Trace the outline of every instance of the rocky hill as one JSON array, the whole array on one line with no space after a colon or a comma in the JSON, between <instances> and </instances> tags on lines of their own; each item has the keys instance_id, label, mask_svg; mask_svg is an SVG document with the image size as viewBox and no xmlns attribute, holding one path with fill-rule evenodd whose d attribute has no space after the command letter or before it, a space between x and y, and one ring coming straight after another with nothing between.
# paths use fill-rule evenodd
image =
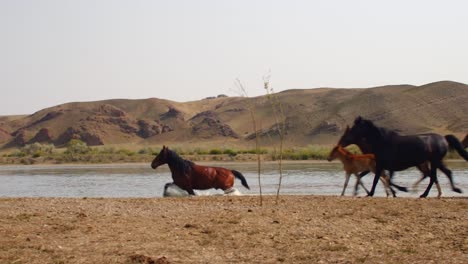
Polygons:
<instances>
[{"instance_id":1,"label":"rocky hill","mask_svg":"<svg viewBox=\"0 0 468 264\"><path fill-rule=\"evenodd\" d=\"M250 110L255 105L256 122L262 145L267 147L277 143L277 131L270 97L264 96L251 98L219 96L202 100L182 103L154 98L139 100L112 100L68 103L44 109L28 116L0 116L0 144L3 148L20 147L34 142L51 143L57 146L62 146L72 139L81 139L91 146L102 145L110 145L159 146L163 144L182 147L201 147L224 146L250 148L254 146L254 133ZM326 88L289 90L275 94L284 111L286 131L285 143L289 147L298 147L313 144L334 144L347 126L359 115L375 121L380 125L398 130L403 134L433 132L444 134L452 133L460 137L468 132L468 85L454 82L445 81L420 86L398 85L359 89L338 89Z\"/></svg>"}]
</instances>

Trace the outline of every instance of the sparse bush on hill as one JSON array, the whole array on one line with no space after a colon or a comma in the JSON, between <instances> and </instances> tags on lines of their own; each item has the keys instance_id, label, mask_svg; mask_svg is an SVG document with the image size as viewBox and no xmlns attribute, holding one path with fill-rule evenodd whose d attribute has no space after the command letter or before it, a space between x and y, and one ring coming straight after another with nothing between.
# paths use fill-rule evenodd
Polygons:
<instances>
[{"instance_id":1,"label":"sparse bush on hill","mask_svg":"<svg viewBox=\"0 0 468 264\"><path fill-rule=\"evenodd\" d=\"M132 156L136 154L135 152L127 149L120 149L115 153L123 155Z\"/></svg>"},{"instance_id":2,"label":"sparse bush on hill","mask_svg":"<svg viewBox=\"0 0 468 264\"><path fill-rule=\"evenodd\" d=\"M209 153L209 152L200 148L196 148L193 150L193 154L201 155L205 155Z\"/></svg>"},{"instance_id":3,"label":"sparse bush on hill","mask_svg":"<svg viewBox=\"0 0 468 264\"><path fill-rule=\"evenodd\" d=\"M316 146L309 146L306 148L297 148L289 149L285 150L283 154L283 158L287 160L325 160L328 156L330 152L330 148L328 147ZM272 153L271 156L272 160L274 160L278 159L278 155L276 153Z\"/></svg>"},{"instance_id":4,"label":"sparse bush on hill","mask_svg":"<svg viewBox=\"0 0 468 264\"><path fill-rule=\"evenodd\" d=\"M51 145L35 143L2 155L0 159L0 164L30 164L53 163L107 163L130 162L150 162L159 152L159 148L146 147L137 151L122 148L108 147L89 147L83 141L75 140L69 143L66 149L57 149ZM195 161L249 161L254 160L253 155L260 156L262 160L271 160L276 161L280 158L278 152L274 149L247 149L221 148L205 149L199 148L191 149L173 148L180 155L188 155L188 159ZM303 148L291 148L283 150L283 160L325 160L333 147L331 146L310 145ZM446 159L461 159L457 152L451 151L447 154ZM355 146L351 146L346 148L353 153L360 153L359 149Z\"/></svg>"},{"instance_id":5,"label":"sparse bush on hill","mask_svg":"<svg viewBox=\"0 0 468 264\"><path fill-rule=\"evenodd\" d=\"M223 153L223 151L219 149L211 149L209 152L210 155L219 155Z\"/></svg>"},{"instance_id":6,"label":"sparse bush on hill","mask_svg":"<svg viewBox=\"0 0 468 264\"><path fill-rule=\"evenodd\" d=\"M138 154L143 155L157 155L158 152L149 147L145 147L145 148L139 150L138 153Z\"/></svg>"},{"instance_id":7,"label":"sparse bush on hill","mask_svg":"<svg viewBox=\"0 0 468 264\"><path fill-rule=\"evenodd\" d=\"M113 147L107 147L103 148L97 148L97 152L101 154L114 154L116 151L117 150Z\"/></svg>"},{"instance_id":8,"label":"sparse bush on hill","mask_svg":"<svg viewBox=\"0 0 468 264\"><path fill-rule=\"evenodd\" d=\"M228 154L226 155L232 156L232 157L237 155L237 151L232 149L225 149L223 152L223 154Z\"/></svg>"},{"instance_id":9,"label":"sparse bush on hill","mask_svg":"<svg viewBox=\"0 0 468 264\"><path fill-rule=\"evenodd\" d=\"M34 143L32 144L28 144L21 148L20 151L19 156L28 156L39 157L44 155L48 155L52 154L55 148L53 145L49 144Z\"/></svg>"},{"instance_id":10,"label":"sparse bush on hill","mask_svg":"<svg viewBox=\"0 0 468 264\"><path fill-rule=\"evenodd\" d=\"M86 154L90 152L91 150L91 148L84 142L80 140L76 139L73 139L69 141L66 148L65 154L75 155L76 154Z\"/></svg>"}]
</instances>

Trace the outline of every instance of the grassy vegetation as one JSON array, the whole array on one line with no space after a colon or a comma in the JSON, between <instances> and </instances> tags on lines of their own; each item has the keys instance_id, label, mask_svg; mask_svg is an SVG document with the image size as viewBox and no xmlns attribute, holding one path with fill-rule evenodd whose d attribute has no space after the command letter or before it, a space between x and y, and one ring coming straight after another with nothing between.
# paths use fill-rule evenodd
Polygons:
<instances>
[{"instance_id":1,"label":"grassy vegetation","mask_svg":"<svg viewBox=\"0 0 468 264\"><path fill-rule=\"evenodd\" d=\"M0 156L0 164L32 164L51 163L55 164L68 163L114 163L137 162L150 162L160 151L159 147L155 148L149 147L142 148L138 150L132 150L124 148L108 147L104 146L96 147L89 147L84 142L77 140L71 140L65 148L55 148L53 145L34 143L12 151L4 153ZM174 151L188 159L195 161L245 161L256 160L256 156L260 155L263 160L277 160L276 151L268 149L246 149L224 148L214 148L210 149L198 148L191 149L173 148ZM315 146L309 146L306 148L296 148L287 150L284 155L284 159L297 160L325 159L331 148Z\"/></svg>"},{"instance_id":2,"label":"grassy vegetation","mask_svg":"<svg viewBox=\"0 0 468 264\"><path fill-rule=\"evenodd\" d=\"M97 147L90 147L78 140L73 140L64 148L56 148L52 145L35 143L23 147L0 155L0 164L38 164L47 163L52 164L75 163L89 163L93 164L106 163L150 162L160 151L160 147L147 147L137 150L133 150L122 148L103 146ZM257 153L265 161L274 161L278 159L278 152L273 149L261 149L257 150L253 149L217 148L206 149L202 148L186 149L179 148L172 149L187 159L194 161L257 161ZM283 160L325 160L331 150L332 146L326 146L310 145L303 148L293 148L283 149ZM448 159L460 159L459 154L451 150L446 157ZM359 149L354 146L346 148L354 153L359 153Z\"/></svg>"}]
</instances>

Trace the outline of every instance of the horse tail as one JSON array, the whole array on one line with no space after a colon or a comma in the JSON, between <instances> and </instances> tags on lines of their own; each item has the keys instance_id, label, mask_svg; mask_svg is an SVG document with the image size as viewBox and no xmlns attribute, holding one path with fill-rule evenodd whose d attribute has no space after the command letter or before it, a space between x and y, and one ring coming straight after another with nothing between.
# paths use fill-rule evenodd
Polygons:
<instances>
[{"instance_id":1,"label":"horse tail","mask_svg":"<svg viewBox=\"0 0 468 264\"><path fill-rule=\"evenodd\" d=\"M464 148L460 141L453 135L446 135L445 138L447 141L450 147L451 148L456 150L460 156L462 156L467 162L468 160L468 153Z\"/></svg>"},{"instance_id":2,"label":"horse tail","mask_svg":"<svg viewBox=\"0 0 468 264\"><path fill-rule=\"evenodd\" d=\"M235 170L231 170L235 177L241 180L242 185L248 189L250 190L250 188L244 176L239 172Z\"/></svg>"}]
</instances>

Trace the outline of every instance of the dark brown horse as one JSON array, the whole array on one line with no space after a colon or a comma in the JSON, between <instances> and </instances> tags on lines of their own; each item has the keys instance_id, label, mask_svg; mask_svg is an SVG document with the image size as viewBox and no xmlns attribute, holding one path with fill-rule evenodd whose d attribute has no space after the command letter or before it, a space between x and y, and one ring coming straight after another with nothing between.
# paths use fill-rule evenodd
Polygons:
<instances>
[{"instance_id":1,"label":"dark brown horse","mask_svg":"<svg viewBox=\"0 0 468 264\"><path fill-rule=\"evenodd\" d=\"M154 159L151 164L151 168L155 169L159 166L167 163L171 171L172 177L175 185L187 191L191 195L195 195L194 190L205 190L213 188L217 189L221 189L225 192L233 187L234 182L234 178L240 179L243 186L250 189L245 178L240 172L219 167L211 167L198 165L188 160L182 158L164 145L160 152Z\"/></svg>"},{"instance_id":2,"label":"dark brown horse","mask_svg":"<svg viewBox=\"0 0 468 264\"><path fill-rule=\"evenodd\" d=\"M464 148L468 148L468 132L462 142Z\"/></svg>"}]
</instances>

